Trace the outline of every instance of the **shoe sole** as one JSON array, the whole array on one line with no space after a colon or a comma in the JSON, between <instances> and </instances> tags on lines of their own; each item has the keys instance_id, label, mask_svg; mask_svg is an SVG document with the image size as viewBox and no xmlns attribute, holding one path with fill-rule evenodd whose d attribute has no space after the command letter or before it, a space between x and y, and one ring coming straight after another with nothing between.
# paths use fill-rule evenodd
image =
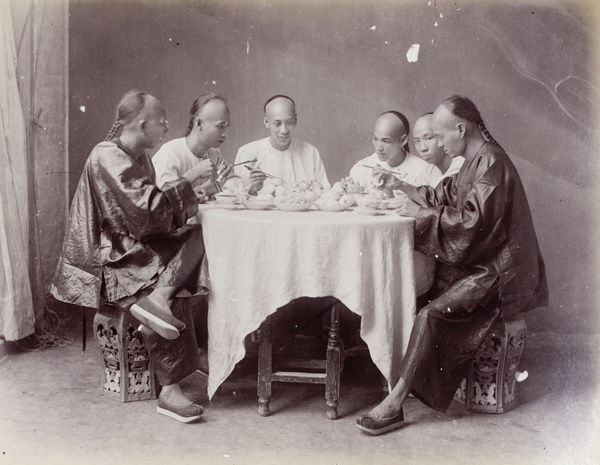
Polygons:
<instances>
[{"instance_id":1,"label":"shoe sole","mask_svg":"<svg viewBox=\"0 0 600 465\"><path fill-rule=\"evenodd\" d=\"M361 425L357 424L356 423L356 427L360 430L370 435L375 436L397 429L401 428L405 426L405 422L401 421L376 430L369 429Z\"/></svg>"},{"instance_id":2,"label":"shoe sole","mask_svg":"<svg viewBox=\"0 0 600 465\"><path fill-rule=\"evenodd\" d=\"M188 417L184 417L173 412L167 409L162 408L157 406L157 412L160 414L167 416L176 420L182 423L190 423L195 421L201 418L203 414Z\"/></svg>"},{"instance_id":3,"label":"shoe sole","mask_svg":"<svg viewBox=\"0 0 600 465\"><path fill-rule=\"evenodd\" d=\"M169 340L173 340L178 338L180 334L176 327L162 320L135 303L130 309L131 314L137 319L151 328L164 338Z\"/></svg>"}]
</instances>

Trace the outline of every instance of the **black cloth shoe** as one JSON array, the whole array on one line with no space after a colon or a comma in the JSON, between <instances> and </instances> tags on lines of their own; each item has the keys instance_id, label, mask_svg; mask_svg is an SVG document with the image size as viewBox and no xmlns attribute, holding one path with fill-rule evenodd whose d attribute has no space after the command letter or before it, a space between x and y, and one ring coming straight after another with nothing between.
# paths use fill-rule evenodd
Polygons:
<instances>
[{"instance_id":1,"label":"black cloth shoe","mask_svg":"<svg viewBox=\"0 0 600 465\"><path fill-rule=\"evenodd\" d=\"M399 413L395 417L385 420L379 420L367 414L361 415L357 418L357 428L366 433L374 436L398 429L405 425L403 410L402 408Z\"/></svg>"},{"instance_id":2,"label":"black cloth shoe","mask_svg":"<svg viewBox=\"0 0 600 465\"><path fill-rule=\"evenodd\" d=\"M158 413L172 418L183 423L191 423L201 418L204 410L201 405L193 403L185 407L176 407L171 405L166 402L159 396L157 408Z\"/></svg>"}]
</instances>

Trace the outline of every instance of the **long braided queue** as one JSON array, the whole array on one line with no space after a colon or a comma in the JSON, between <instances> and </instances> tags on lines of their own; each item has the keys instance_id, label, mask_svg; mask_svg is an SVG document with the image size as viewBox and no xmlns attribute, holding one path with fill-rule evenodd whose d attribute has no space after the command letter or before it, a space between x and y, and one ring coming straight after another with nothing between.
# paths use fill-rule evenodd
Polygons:
<instances>
[{"instance_id":1,"label":"long braided queue","mask_svg":"<svg viewBox=\"0 0 600 465\"><path fill-rule=\"evenodd\" d=\"M459 95L452 95L444 100L445 105L451 113L458 117L476 124L486 140L502 150L504 150L500 145L493 137L488 130L485 125L479 111L473 102L467 97Z\"/></svg>"},{"instance_id":2,"label":"long braided queue","mask_svg":"<svg viewBox=\"0 0 600 465\"><path fill-rule=\"evenodd\" d=\"M117 120L113 124L105 139L105 141L109 141L113 139L116 135L119 130L123 125L123 123Z\"/></svg>"},{"instance_id":3,"label":"long braided queue","mask_svg":"<svg viewBox=\"0 0 600 465\"><path fill-rule=\"evenodd\" d=\"M495 140L486 127L483 121L480 119L481 120L477 123L480 130L486 139L491 143L497 147L504 151L504 150L496 140Z\"/></svg>"}]
</instances>

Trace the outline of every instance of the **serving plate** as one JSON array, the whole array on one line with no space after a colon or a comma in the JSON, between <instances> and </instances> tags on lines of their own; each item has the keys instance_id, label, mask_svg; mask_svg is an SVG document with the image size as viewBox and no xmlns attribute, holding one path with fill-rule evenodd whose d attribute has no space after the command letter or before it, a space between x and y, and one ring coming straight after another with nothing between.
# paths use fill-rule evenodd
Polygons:
<instances>
[{"instance_id":1,"label":"serving plate","mask_svg":"<svg viewBox=\"0 0 600 465\"><path fill-rule=\"evenodd\" d=\"M304 204L291 204L281 203L275 202L275 207L283 211L296 212L305 211L309 209L311 205L311 204L308 203Z\"/></svg>"},{"instance_id":2,"label":"serving plate","mask_svg":"<svg viewBox=\"0 0 600 465\"><path fill-rule=\"evenodd\" d=\"M327 212L339 212L347 210L351 206L347 204L335 205L327 204L315 202L315 205L319 210Z\"/></svg>"}]
</instances>

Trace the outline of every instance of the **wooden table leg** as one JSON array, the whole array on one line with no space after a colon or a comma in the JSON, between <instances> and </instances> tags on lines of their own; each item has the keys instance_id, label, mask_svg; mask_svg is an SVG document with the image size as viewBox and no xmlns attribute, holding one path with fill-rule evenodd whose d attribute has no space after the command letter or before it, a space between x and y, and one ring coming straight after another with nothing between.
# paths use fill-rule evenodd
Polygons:
<instances>
[{"instance_id":1,"label":"wooden table leg","mask_svg":"<svg viewBox=\"0 0 600 465\"><path fill-rule=\"evenodd\" d=\"M331 311L331 316L329 332L328 343L326 358L326 414L329 419L333 420L338 419L338 414L337 410L340 393L340 379L342 364L342 342L340 334L339 311L337 305L333 304Z\"/></svg>"},{"instance_id":2,"label":"wooden table leg","mask_svg":"<svg viewBox=\"0 0 600 465\"><path fill-rule=\"evenodd\" d=\"M261 326L260 331L260 340L258 352L258 373L257 392L259 399L258 413L262 416L270 416L270 403L272 376L272 352L271 327L270 318L268 318Z\"/></svg>"}]
</instances>

